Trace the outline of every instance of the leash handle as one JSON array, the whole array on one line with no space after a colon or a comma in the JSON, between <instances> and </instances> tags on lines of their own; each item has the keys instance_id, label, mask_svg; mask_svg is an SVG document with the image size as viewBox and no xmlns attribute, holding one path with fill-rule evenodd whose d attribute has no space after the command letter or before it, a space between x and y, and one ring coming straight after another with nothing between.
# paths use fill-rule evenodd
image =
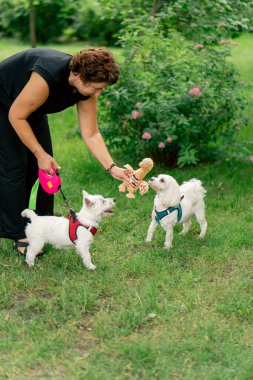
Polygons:
<instances>
[{"instance_id":1,"label":"leash handle","mask_svg":"<svg viewBox=\"0 0 253 380\"><path fill-rule=\"evenodd\" d=\"M49 174L45 171L39 168L38 172L38 176L40 181L40 183L44 191L50 194L55 194L58 190L61 184L61 179L57 170L52 166L53 174L51 175Z\"/></svg>"}]
</instances>

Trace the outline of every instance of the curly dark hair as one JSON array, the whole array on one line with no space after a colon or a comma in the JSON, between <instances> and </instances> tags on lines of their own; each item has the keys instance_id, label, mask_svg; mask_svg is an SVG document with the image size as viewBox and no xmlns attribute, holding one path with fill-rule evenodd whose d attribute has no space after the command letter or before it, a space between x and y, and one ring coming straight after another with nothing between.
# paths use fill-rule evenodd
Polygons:
<instances>
[{"instance_id":1,"label":"curly dark hair","mask_svg":"<svg viewBox=\"0 0 253 380\"><path fill-rule=\"evenodd\" d=\"M72 72L76 73L80 73L82 78L84 82L105 82L111 85L117 82L119 78L119 67L116 63L111 52L104 48L87 48L74 55L71 60L69 67Z\"/></svg>"}]
</instances>

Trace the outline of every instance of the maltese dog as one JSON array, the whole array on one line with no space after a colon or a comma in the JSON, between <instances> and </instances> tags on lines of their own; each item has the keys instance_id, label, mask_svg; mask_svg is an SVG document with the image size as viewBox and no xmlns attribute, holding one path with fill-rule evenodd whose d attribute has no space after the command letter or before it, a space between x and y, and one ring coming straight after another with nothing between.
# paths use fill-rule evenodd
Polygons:
<instances>
[{"instance_id":1,"label":"maltese dog","mask_svg":"<svg viewBox=\"0 0 253 380\"><path fill-rule=\"evenodd\" d=\"M205 207L204 198L206 191L203 187L201 181L197 179L192 179L184 183L180 186L172 176L162 174L157 177L152 177L148 182L150 186L156 193L154 201L154 208L152 214L152 220L147 233L146 242L151 242L155 229L159 225L166 231L166 235L164 247L169 249L172 245L173 235L173 227L178 223L183 223L183 229L181 234L185 234L189 231L191 224L191 216L195 215L196 219L200 226L200 231L199 238L204 238L207 228L207 224L205 216Z\"/></svg>"},{"instance_id":2,"label":"maltese dog","mask_svg":"<svg viewBox=\"0 0 253 380\"><path fill-rule=\"evenodd\" d=\"M27 209L23 210L21 214L22 216L30 219L32 223L28 223L26 227L26 234L29 244L26 256L26 261L29 266L33 266L36 256L47 242L57 248L67 248L75 245L77 252L81 257L86 268L90 270L96 269L96 267L91 260L89 249L102 217L112 214L115 206L115 199L111 198L105 198L99 195L90 195L85 191L83 191L83 205L80 211L77 213L72 212L70 218L51 216L38 216L34 211Z\"/></svg>"}]
</instances>

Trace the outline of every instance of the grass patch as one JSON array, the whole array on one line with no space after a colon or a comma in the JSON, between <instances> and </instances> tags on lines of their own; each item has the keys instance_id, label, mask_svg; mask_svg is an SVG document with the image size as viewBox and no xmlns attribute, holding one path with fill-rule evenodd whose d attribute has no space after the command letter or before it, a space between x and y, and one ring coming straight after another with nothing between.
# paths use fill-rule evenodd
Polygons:
<instances>
[{"instance_id":1,"label":"grass patch","mask_svg":"<svg viewBox=\"0 0 253 380\"><path fill-rule=\"evenodd\" d=\"M62 167L61 173L64 191L75 210L81 206L81 190L85 189L91 193L99 193L117 198L117 206L114 216L103 221L91 249L93 260L98 269L91 273L82 267L81 259L75 254L74 249L63 251L47 247L47 253L43 260L37 262L35 269L29 269L22 259L12 252L10 241L0 241L0 378L17 379L35 378L46 379L142 379L229 380L233 379L248 380L253 379L253 324L252 315L253 297L252 268L252 206L250 202L253 182L252 164L249 160L239 161L225 161L177 170L154 168L153 175L162 171L171 174L180 182L193 177L201 178L207 190L207 219L209 226L206 238L202 241L197 241L198 227L194 222L190 233L184 237L177 235L181 228L177 226L174 239L174 247L168 252L163 249L164 231L158 230L151 245L146 246L144 241L150 219L154 194L150 191L143 197L138 196L133 202L117 191L117 183L105 173L98 163L87 151L79 137L67 138L77 127L75 110L71 108L59 114L49 116L56 160ZM252 36L242 36L231 58L240 71L244 80L252 84L251 63L253 56L251 49ZM1 57L26 47L1 40ZM64 215L67 211L59 193L56 197L56 212ZM252 132L252 118L249 127L240 131L238 138L243 142ZM66 51L74 52L79 50L79 45L59 47ZM248 96L252 96L252 90L247 88Z\"/></svg>"}]
</instances>

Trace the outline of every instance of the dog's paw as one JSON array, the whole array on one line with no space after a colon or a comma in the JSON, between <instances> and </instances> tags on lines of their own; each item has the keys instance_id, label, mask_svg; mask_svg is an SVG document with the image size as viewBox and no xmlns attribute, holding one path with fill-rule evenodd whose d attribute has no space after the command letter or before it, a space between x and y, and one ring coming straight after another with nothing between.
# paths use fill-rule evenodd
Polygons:
<instances>
[{"instance_id":1,"label":"dog's paw","mask_svg":"<svg viewBox=\"0 0 253 380\"><path fill-rule=\"evenodd\" d=\"M26 263L27 263L29 267L33 267L34 265L34 260L29 259L29 257L26 257Z\"/></svg>"},{"instance_id":2,"label":"dog's paw","mask_svg":"<svg viewBox=\"0 0 253 380\"><path fill-rule=\"evenodd\" d=\"M164 244L164 249L170 250L168 249L172 248L172 244Z\"/></svg>"},{"instance_id":3,"label":"dog's paw","mask_svg":"<svg viewBox=\"0 0 253 380\"><path fill-rule=\"evenodd\" d=\"M85 265L88 270L95 270L97 267L93 264L92 263L88 265Z\"/></svg>"},{"instance_id":4,"label":"dog's paw","mask_svg":"<svg viewBox=\"0 0 253 380\"><path fill-rule=\"evenodd\" d=\"M205 235L206 234L199 234L197 238L200 240L204 239Z\"/></svg>"},{"instance_id":5,"label":"dog's paw","mask_svg":"<svg viewBox=\"0 0 253 380\"><path fill-rule=\"evenodd\" d=\"M151 243L151 239L146 239L145 241L147 244Z\"/></svg>"}]
</instances>

